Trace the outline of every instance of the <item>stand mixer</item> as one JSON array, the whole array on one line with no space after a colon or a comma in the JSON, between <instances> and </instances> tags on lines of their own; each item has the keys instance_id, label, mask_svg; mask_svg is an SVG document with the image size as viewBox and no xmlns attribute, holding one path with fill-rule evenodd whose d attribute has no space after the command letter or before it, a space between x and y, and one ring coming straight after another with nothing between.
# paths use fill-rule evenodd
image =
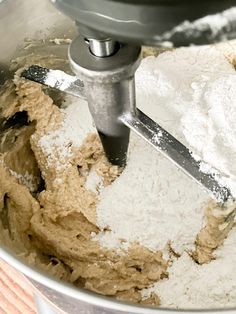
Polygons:
<instances>
[{"instance_id":1,"label":"stand mixer","mask_svg":"<svg viewBox=\"0 0 236 314\"><path fill-rule=\"evenodd\" d=\"M137 108L135 101L135 84L134 75L140 63L141 45L171 45L176 47L192 44L205 44L233 38L236 33L236 12L231 7L236 4L236 0L200 0L192 2L185 0L131 0L127 1L89 0L51 0L56 7L76 21L80 35L72 41L68 54L71 67L76 76L71 76L61 71L47 69L34 65L23 71L22 76L29 79L86 99L108 160L113 164L125 167L129 141L130 129L134 131L145 140L162 153L206 189L219 203L224 203L233 198L230 190L219 182L217 173L204 173L200 168L200 161L193 157L191 151L155 122ZM214 27L220 20L220 26Z\"/></svg>"}]
</instances>

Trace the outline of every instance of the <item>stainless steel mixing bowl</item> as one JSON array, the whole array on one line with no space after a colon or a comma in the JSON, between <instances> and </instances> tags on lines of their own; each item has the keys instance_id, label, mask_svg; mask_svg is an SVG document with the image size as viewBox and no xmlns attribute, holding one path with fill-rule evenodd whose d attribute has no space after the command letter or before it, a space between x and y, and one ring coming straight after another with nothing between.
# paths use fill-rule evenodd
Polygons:
<instances>
[{"instance_id":1,"label":"stainless steel mixing bowl","mask_svg":"<svg viewBox=\"0 0 236 314\"><path fill-rule=\"evenodd\" d=\"M72 21L60 14L51 4L48 0L0 0L0 84L11 74L8 70L10 60L19 55L20 48L26 45L26 39L37 39L37 40L50 38L61 37L67 38L68 36L72 38L77 31ZM0 247L0 257L24 274L30 279L37 291L41 291L42 294L56 306L67 313L99 314L118 313L143 313L147 314L162 313L177 313L175 312L186 313L208 313L208 311L187 311L149 308L116 301L111 298L104 297L59 281L40 271L39 270L29 266L7 248ZM54 53L66 55L64 50L58 46L48 46L45 43L45 49L40 48L42 53L48 53L50 49L54 49ZM236 309L226 309L220 311L224 313L235 313ZM213 309L212 314L218 311ZM31 47L38 51L39 48Z\"/></svg>"}]
</instances>

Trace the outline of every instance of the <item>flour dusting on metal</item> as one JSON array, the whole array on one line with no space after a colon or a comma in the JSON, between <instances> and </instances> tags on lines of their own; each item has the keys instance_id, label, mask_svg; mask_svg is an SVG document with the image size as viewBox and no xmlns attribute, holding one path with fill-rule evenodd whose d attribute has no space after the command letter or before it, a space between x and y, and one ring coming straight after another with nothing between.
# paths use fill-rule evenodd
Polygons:
<instances>
[{"instance_id":1,"label":"flour dusting on metal","mask_svg":"<svg viewBox=\"0 0 236 314\"><path fill-rule=\"evenodd\" d=\"M182 37L191 40L194 44L194 40L198 40L204 33L209 41L223 41L234 37L235 33L236 25L236 7L233 7L220 13L206 16L202 18L196 20L192 22L187 20L178 25L171 30L165 32L160 36L156 36L155 39L159 42L163 42L165 46L167 42L170 47L172 41L174 42L176 37L184 36Z\"/></svg>"}]
</instances>

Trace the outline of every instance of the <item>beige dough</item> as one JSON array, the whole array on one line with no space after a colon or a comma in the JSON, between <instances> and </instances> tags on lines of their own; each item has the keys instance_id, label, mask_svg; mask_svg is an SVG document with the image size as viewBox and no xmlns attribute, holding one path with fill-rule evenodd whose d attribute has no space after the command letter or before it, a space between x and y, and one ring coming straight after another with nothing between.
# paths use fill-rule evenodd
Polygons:
<instances>
[{"instance_id":1,"label":"beige dough","mask_svg":"<svg viewBox=\"0 0 236 314\"><path fill-rule=\"evenodd\" d=\"M97 134L90 134L79 149L75 149L72 155L66 160L59 161L63 167L55 168L48 163L47 157L40 148L39 141L44 135L58 128L63 121L63 114L53 102L51 98L44 93L40 85L27 81L16 79L14 83L8 82L0 99L2 106L2 115L8 118L17 112L27 111L30 124L7 134L4 138L16 135L12 144L1 154L0 171L0 207L2 223L1 241L15 249L30 262L44 269L48 270L60 278L99 293L137 302L141 302L140 289L147 287L152 283L167 276L167 262L163 259L161 251L154 253L137 244L132 246L128 251L118 255L117 252L101 248L98 242L91 240L90 232L97 233L100 231L96 225L96 209L97 196L92 192L85 189L86 171L94 166L103 177L106 184L110 184L119 174L120 170L106 161ZM23 175L27 172L35 178L35 191L31 192L27 186L14 173ZM159 301L158 296L152 295L145 303L157 305ZM43 180L45 187L40 191L39 187Z\"/></svg>"},{"instance_id":2,"label":"beige dough","mask_svg":"<svg viewBox=\"0 0 236 314\"><path fill-rule=\"evenodd\" d=\"M225 239L234 225L234 219L236 212L235 203L231 201L223 207L219 205L212 201L205 210L205 214L207 222L205 227L201 230L196 239L196 249L193 254L193 258L200 264L209 263L214 257L213 253L215 249L222 245Z\"/></svg>"}]
</instances>

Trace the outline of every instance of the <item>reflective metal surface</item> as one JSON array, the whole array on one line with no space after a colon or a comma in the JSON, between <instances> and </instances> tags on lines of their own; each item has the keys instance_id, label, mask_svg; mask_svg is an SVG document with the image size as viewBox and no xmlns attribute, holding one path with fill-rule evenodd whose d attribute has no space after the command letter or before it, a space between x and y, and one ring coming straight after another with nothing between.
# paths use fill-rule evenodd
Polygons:
<instances>
[{"instance_id":1,"label":"reflective metal surface","mask_svg":"<svg viewBox=\"0 0 236 314\"><path fill-rule=\"evenodd\" d=\"M68 94L82 98L86 98L84 94L84 85L82 81L75 76L70 75L60 70L54 70L46 68L41 67L36 65L33 65L26 69L22 72L21 76L32 81L51 87Z\"/></svg>"},{"instance_id":2,"label":"reflective metal surface","mask_svg":"<svg viewBox=\"0 0 236 314\"><path fill-rule=\"evenodd\" d=\"M164 41L168 41L177 46L181 46L193 44L203 44L212 43L227 38L231 38L235 35L236 27L236 19L224 14L223 19L229 21L217 30L206 22L202 27L198 27L199 20L205 16L216 14L236 5L236 0L108 0L52 0L60 10L78 22L79 28L83 30L83 34L88 33L94 38L107 36L122 42L133 42L137 44L155 45L159 45ZM183 23L186 19L189 23ZM185 29L181 30L184 24Z\"/></svg>"},{"instance_id":3,"label":"reflective metal surface","mask_svg":"<svg viewBox=\"0 0 236 314\"><path fill-rule=\"evenodd\" d=\"M109 161L113 164L121 166L125 166L126 162L129 139L130 129L120 121L120 117L124 112L129 111L130 107L135 105L134 78L134 74L140 63L140 57L141 47L126 44L121 46L115 54L102 58L94 56L90 51L82 36L80 36L72 41L69 50L69 60L72 68L75 73L84 83L85 92L90 112L92 116L103 146L104 150Z\"/></svg>"},{"instance_id":4,"label":"reflective metal surface","mask_svg":"<svg viewBox=\"0 0 236 314\"><path fill-rule=\"evenodd\" d=\"M117 43L114 41L109 39L105 40L89 39L87 40L90 42L88 42L91 53L95 56L100 57L107 57L113 54L116 50Z\"/></svg>"}]
</instances>

